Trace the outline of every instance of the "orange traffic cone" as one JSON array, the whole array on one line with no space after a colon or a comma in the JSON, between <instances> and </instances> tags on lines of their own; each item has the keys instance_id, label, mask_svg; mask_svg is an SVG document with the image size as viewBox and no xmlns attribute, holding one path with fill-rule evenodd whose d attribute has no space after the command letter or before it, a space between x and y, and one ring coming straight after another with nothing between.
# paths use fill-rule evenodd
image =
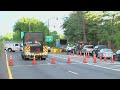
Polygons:
<instances>
[{"instance_id":1,"label":"orange traffic cone","mask_svg":"<svg viewBox=\"0 0 120 90\"><path fill-rule=\"evenodd\" d=\"M80 52L80 56L82 56L81 50Z\"/></svg>"},{"instance_id":2,"label":"orange traffic cone","mask_svg":"<svg viewBox=\"0 0 120 90\"><path fill-rule=\"evenodd\" d=\"M106 61L106 54L104 54L104 61Z\"/></svg>"},{"instance_id":3,"label":"orange traffic cone","mask_svg":"<svg viewBox=\"0 0 120 90\"><path fill-rule=\"evenodd\" d=\"M52 56L51 63L52 64L54 64L55 63L54 56Z\"/></svg>"},{"instance_id":4,"label":"orange traffic cone","mask_svg":"<svg viewBox=\"0 0 120 90\"><path fill-rule=\"evenodd\" d=\"M32 61L32 64L36 64L36 61L35 54Z\"/></svg>"},{"instance_id":5,"label":"orange traffic cone","mask_svg":"<svg viewBox=\"0 0 120 90\"><path fill-rule=\"evenodd\" d=\"M114 63L114 59L112 54L111 63Z\"/></svg>"},{"instance_id":6,"label":"orange traffic cone","mask_svg":"<svg viewBox=\"0 0 120 90\"><path fill-rule=\"evenodd\" d=\"M13 64L12 56L10 55L9 65L12 66Z\"/></svg>"},{"instance_id":7,"label":"orange traffic cone","mask_svg":"<svg viewBox=\"0 0 120 90\"><path fill-rule=\"evenodd\" d=\"M102 60L102 55L100 53L100 60Z\"/></svg>"},{"instance_id":8,"label":"orange traffic cone","mask_svg":"<svg viewBox=\"0 0 120 90\"><path fill-rule=\"evenodd\" d=\"M85 54L84 52L84 56L83 63L87 63Z\"/></svg>"},{"instance_id":9,"label":"orange traffic cone","mask_svg":"<svg viewBox=\"0 0 120 90\"><path fill-rule=\"evenodd\" d=\"M93 59L94 59L93 63L96 63L96 54L94 54Z\"/></svg>"},{"instance_id":10,"label":"orange traffic cone","mask_svg":"<svg viewBox=\"0 0 120 90\"><path fill-rule=\"evenodd\" d=\"M68 56L67 62L69 65L70 61L70 56Z\"/></svg>"}]
</instances>

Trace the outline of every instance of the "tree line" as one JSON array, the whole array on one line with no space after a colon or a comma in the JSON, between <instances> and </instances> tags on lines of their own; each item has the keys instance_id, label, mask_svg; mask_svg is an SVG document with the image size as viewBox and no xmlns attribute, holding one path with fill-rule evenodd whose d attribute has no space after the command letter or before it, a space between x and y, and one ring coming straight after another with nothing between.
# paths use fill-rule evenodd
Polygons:
<instances>
[{"instance_id":1,"label":"tree line","mask_svg":"<svg viewBox=\"0 0 120 90\"><path fill-rule=\"evenodd\" d=\"M3 38L5 40L21 41L22 41L21 36L21 32L42 32L44 36L44 40L45 40L45 36L50 36L48 35L53 36L53 42L47 43L46 41L45 44L49 44L52 48L52 45L54 48L56 40L57 39L61 38L61 37L62 36L63 39L64 38L63 35L62 35L58 35L57 31L49 31L48 26L40 20L35 18L21 17L23 18L18 19L16 23L14 24L13 29L13 33L6 33Z\"/></svg>"},{"instance_id":2,"label":"tree line","mask_svg":"<svg viewBox=\"0 0 120 90\"><path fill-rule=\"evenodd\" d=\"M104 44L108 46L108 48L120 48L120 37L119 39L120 35L120 12L118 11L74 11L68 16L70 17L65 17L64 20L63 27L65 36L71 44L72 43L77 43L78 41L82 41L86 43L93 44L93 45Z\"/></svg>"}]
</instances>

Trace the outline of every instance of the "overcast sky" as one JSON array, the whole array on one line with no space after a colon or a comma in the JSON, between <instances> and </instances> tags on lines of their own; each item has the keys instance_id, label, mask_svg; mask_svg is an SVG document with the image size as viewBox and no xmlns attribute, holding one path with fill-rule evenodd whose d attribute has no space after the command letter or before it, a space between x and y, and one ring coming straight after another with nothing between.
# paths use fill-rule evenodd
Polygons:
<instances>
[{"instance_id":1,"label":"overcast sky","mask_svg":"<svg viewBox=\"0 0 120 90\"><path fill-rule=\"evenodd\" d=\"M62 27L61 29L60 27L63 23L63 19L64 17L68 17L71 11L0 11L0 35L3 35L7 32L12 32L13 28L13 27L19 18L23 17L27 17L29 18L34 17L44 22L45 22L49 21L47 20L50 19L49 22L50 26L50 30L55 30L59 33L63 33ZM53 17L58 17L58 20L57 20ZM55 25L55 29L54 27ZM51 19L52 18L54 19Z\"/></svg>"}]
</instances>

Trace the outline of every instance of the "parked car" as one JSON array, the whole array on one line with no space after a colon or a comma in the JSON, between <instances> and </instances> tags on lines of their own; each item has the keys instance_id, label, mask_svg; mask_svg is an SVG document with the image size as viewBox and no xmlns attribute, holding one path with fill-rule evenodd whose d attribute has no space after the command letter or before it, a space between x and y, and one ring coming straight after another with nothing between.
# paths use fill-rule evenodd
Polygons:
<instances>
[{"instance_id":1,"label":"parked car","mask_svg":"<svg viewBox=\"0 0 120 90\"><path fill-rule=\"evenodd\" d=\"M72 45L68 45L66 48L66 52L67 54L71 54L73 51L74 47Z\"/></svg>"},{"instance_id":2,"label":"parked car","mask_svg":"<svg viewBox=\"0 0 120 90\"><path fill-rule=\"evenodd\" d=\"M4 50L6 50L10 52L20 51L20 44L18 43L6 43L4 46Z\"/></svg>"},{"instance_id":3,"label":"parked car","mask_svg":"<svg viewBox=\"0 0 120 90\"><path fill-rule=\"evenodd\" d=\"M89 52L91 55L94 49L94 46L92 45L84 45L82 50L82 54L87 53L85 52Z\"/></svg>"},{"instance_id":4,"label":"parked car","mask_svg":"<svg viewBox=\"0 0 120 90\"><path fill-rule=\"evenodd\" d=\"M113 54L113 51L111 49L106 48L102 49L98 52L98 56L96 57L100 58L100 54L101 55L103 59L105 55L107 59L108 58L111 58Z\"/></svg>"},{"instance_id":5,"label":"parked car","mask_svg":"<svg viewBox=\"0 0 120 90\"><path fill-rule=\"evenodd\" d=\"M66 51L66 46L63 46L59 47L63 50L61 51L64 52Z\"/></svg>"},{"instance_id":6,"label":"parked car","mask_svg":"<svg viewBox=\"0 0 120 90\"><path fill-rule=\"evenodd\" d=\"M120 50L118 50L114 53L113 57L115 61L120 61Z\"/></svg>"},{"instance_id":7,"label":"parked car","mask_svg":"<svg viewBox=\"0 0 120 90\"><path fill-rule=\"evenodd\" d=\"M93 52L91 53L94 54L95 52L97 58L98 54L98 53L101 49L106 48L108 47L105 45L96 45L94 48Z\"/></svg>"}]
</instances>

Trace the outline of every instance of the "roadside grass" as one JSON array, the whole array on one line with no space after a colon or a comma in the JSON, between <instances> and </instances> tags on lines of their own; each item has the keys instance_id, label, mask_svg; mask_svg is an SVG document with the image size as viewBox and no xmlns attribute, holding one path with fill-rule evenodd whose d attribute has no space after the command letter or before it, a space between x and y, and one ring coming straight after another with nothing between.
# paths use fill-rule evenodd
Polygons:
<instances>
[{"instance_id":1,"label":"roadside grass","mask_svg":"<svg viewBox=\"0 0 120 90\"><path fill-rule=\"evenodd\" d=\"M0 55L1 57L2 49L2 41L0 41Z\"/></svg>"}]
</instances>

